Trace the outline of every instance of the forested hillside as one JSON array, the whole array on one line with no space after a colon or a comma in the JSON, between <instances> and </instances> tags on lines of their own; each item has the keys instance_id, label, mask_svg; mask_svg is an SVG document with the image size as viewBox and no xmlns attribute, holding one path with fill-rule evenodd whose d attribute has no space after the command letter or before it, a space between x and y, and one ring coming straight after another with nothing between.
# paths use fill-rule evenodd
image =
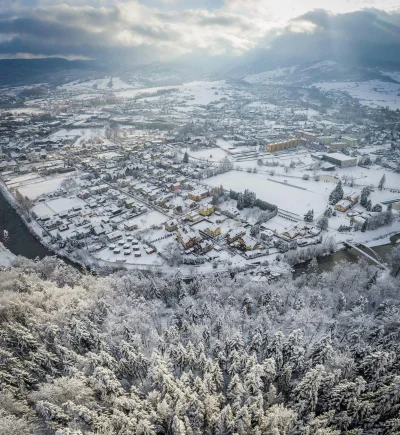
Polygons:
<instances>
[{"instance_id":1,"label":"forested hillside","mask_svg":"<svg viewBox=\"0 0 400 435\"><path fill-rule=\"evenodd\" d=\"M54 259L48 258L38 262L18 258L15 268L0 271L0 433L8 435L37 434L75 435L80 434L118 435L187 434L273 434L329 435L400 434L400 344L399 277L377 274L377 269L362 262L357 265L338 264L331 273L319 273L316 261L311 262L308 273L295 280L288 276L271 285L251 282L248 276L232 278L226 276L199 278L185 285L179 270L172 279L123 271L105 278L82 274Z\"/></svg>"}]
</instances>

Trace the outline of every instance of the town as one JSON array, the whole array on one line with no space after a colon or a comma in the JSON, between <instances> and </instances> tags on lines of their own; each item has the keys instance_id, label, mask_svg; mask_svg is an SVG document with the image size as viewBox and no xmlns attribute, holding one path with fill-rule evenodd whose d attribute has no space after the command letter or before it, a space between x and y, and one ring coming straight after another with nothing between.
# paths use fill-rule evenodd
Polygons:
<instances>
[{"instance_id":1,"label":"town","mask_svg":"<svg viewBox=\"0 0 400 435\"><path fill-rule=\"evenodd\" d=\"M251 76L240 80L199 81L170 85L158 81L154 87L140 86L141 78L113 77L79 80L54 87L36 86L22 90L11 88L1 91L1 102L10 108L0 110L0 173L2 192L17 208L30 229L42 243L58 254L91 267L117 267L160 270L168 273L179 268L186 274L253 269L260 276L272 278L296 263L333 252L348 243L372 246L385 243L391 235L399 232L400 188L400 136L397 111L363 104L345 92L319 90L315 87L302 87L302 99L282 85L263 86L256 77Z\"/></svg>"}]
</instances>

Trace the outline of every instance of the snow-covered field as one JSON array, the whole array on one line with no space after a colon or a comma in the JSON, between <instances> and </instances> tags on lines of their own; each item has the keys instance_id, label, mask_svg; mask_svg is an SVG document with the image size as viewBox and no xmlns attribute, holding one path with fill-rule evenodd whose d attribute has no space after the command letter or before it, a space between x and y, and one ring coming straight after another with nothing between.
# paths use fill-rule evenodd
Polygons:
<instances>
[{"instance_id":1,"label":"snow-covered field","mask_svg":"<svg viewBox=\"0 0 400 435\"><path fill-rule=\"evenodd\" d=\"M61 187L62 181L71 176L69 174L67 175L61 176L57 178L54 178L43 181L42 182L34 183L20 187L19 190L22 195L26 196L30 199L35 199L41 195L53 192Z\"/></svg>"},{"instance_id":2,"label":"snow-covered field","mask_svg":"<svg viewBox=\"0 0 400 435\"><path fill-rule=\"evenodd\" d=\"M358 99L361 104L375 108L379 106L385 107L387 106L393 110L400 108L400 84L389 82L384 82L377 80L369 80L371 81L359 82L332 82L318 83L314 85L323 91L341 91L346 92L353 97Z\"/></svg>"},{"instance_id":3,"label":"snow-covered field","mask_svg":"<svg viewBox=\"0 0 400 435\"><path fill-rule=\"evenodd\" d=\"M199 151L192 151L188 150L188 154L193 157L197 159L204 159L217 162L226 157L230 158L229 157L229 155L224 151L220 148L208 148L210 149L206 149Z\"/></svg>"},{"instance_id":4,"label":"snow-covered field","mask_svg":"<svg viewBox=\"0 0 400 435\"><path fill-rule=\"evenodd\" d=\"M47 201L46 200L46 205L55 213L57 213L65 211L70 209L74 207L82 207L86 206L86 202L81 199L74 196L70 198L58 198L53 200Z\"/></svg>"},{"instance_id":5,"label":"snow-covered field","mask_svg":"<svg viewBox=\"0 0 400 435\"><path fill-rule=\"evenodd\" d=\"M258 198L269 202L276 205L281 209L302 215L312 208L316 214L324 211L327 205L327 195L310 191L300 189L268 180L268 176L264 174L256 174L244 172L231 171L205 180L206 183L213 186L218 186L222 185L225 189L232 189L239 192L243 192L246 188L255 192Z\"/></svg>"},{"instance_id":6,"label":"snow-covered field","mask_svg":"<svg viewBox=\"0 0 400 435\"><path fill-rule=\"evenodd\" d=\"M143 88L130 88L115 92L116 96L127 99L134 98L140 95L149 94L154 94L158 91L167 90L177 90L171 94L165 98L174 99L179 98L184 100L185 104L188 106L206 105L212 102L221 100L222 97L229 99L231 96L225 81L207 82L209 81L195 81L182 84L183 85L166 86ZM188 107L185 111L192 110ZM177 107L183 108L179 104Z\"/></svg>"}]
</instances>

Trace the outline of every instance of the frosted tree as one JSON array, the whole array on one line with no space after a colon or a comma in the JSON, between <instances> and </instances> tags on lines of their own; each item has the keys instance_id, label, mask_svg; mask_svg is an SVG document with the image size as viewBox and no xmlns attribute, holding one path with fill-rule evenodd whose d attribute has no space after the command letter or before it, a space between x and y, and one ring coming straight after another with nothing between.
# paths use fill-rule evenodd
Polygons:
<instances>
[{"instance_id":1,"label":"frosted tree","mask_svg":"<svg viewBox=\"0 0 400 435\"><path fill-rule=\"evenodd\" d=\"M323 216L319 218L317 222L317 226L323 230L327 230L329 222L327 217L325 216Z\"/></svg>"},{"instance_id":2,"label":"frosted tree","mask_svg":"<svg viewBox=\"0 0 400 435\"><path fill-rule=\"evenodd\" d=\"M339 182L336 186L332 191L329 196L329 203L333 205L334 205L337 203L342 199L344 194L341 181L339 181Z\"/></svg>"},{"instance_id":3,"label":"frosted tree","mask_svg":"<svg viewBox=\"0 0 400 435\"><path fill-rule=\"evenodd\" d=\"M318 399L318 392L324 371L324 367L321 365L317 365L316 367L308 371L302 379L297 385L293 391L293 399L299 412L303 414L306 412L314 412Z\"/></svg>"}]
</instances>

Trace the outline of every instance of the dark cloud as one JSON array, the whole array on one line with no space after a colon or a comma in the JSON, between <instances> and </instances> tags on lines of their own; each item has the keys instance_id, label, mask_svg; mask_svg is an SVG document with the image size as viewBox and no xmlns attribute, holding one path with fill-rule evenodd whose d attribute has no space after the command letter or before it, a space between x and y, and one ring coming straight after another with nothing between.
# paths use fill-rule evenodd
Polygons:
<instances>
[{"instance_id":1,"label":"dark cloud","mask_svg":"<svg viewBox=\"0 0 400 435\"><path fill-rule=\"evenodd\" d=\"M0 0L0 53L4 56L20 53L49 56L80 56L103 59L134 59L137 63L160 59L173 59L183 55L229 55L233 57L247 52L250 56L258 42L258 49L263 48L263 52L280 59L295 57L327 57L358 61L364 59L391 61L400 61L400 13L388 13L372 9L342 14L330 14L323 10L311 11L289 22L286 27L268 31L271 25L259 17L236 12L232 9L183 9L184 1L176 1L173 7L152 8L156 2L167 5L174 0L156 0L152 2L129 0L111 5L110 1L94 0L88 2L74 0L73 5L64 3L45 8L43 2L53 0L31 1L32 8L21 8L21 0L14 2L15 8L4 8L8 1ZM87 6L96 3L97 7ZM104 3L108 7L99 7Z\"/></svg>"},{"instance_id":2,"label":"dark cloud","mask_svg":"<svg viewBox=\"0 0 400 435\"><path fill-rule=\"evenodd\" d=\"M388 13L372 9L343 14L331 14L323 10L317 10L309 12L293 20L280 35L268 40L270 51L276 54L283 53L289 57L328 57L342 59L350 62L367 61L375 61L400 62L400 13Z\"/></svg>"}]
</instances>

